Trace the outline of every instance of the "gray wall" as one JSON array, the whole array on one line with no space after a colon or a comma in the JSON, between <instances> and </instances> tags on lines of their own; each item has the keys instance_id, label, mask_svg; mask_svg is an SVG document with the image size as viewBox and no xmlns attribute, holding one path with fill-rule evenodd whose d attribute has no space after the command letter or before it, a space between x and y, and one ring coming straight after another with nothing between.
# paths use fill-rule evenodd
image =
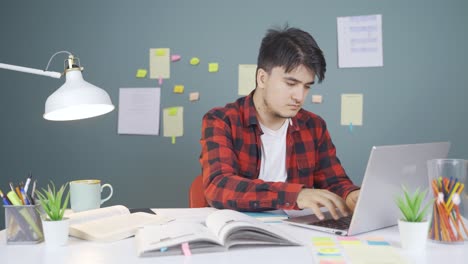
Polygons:
<instances>
[{"instance_id":1,"label":"gray wall","mask_svg":"<svg viewBox=\"0 0 468 264\"><path fill-rule=\"evenodd\" d=\"M0 62L43 69L53 52L67 50L79 56L85 69L84 76L86 80L107 90L117 106L119 87L156 87L158 82L149 79L141 80L134 77L136 69L148 67L148 48L167 47L183 56L183 60L172 65L172 78L163 84L161 107L185 106L185 134L173 146L168 137L117 135L117 111L94 119L70 122L49 122L42 118L45 99L64 81L0 69L0 121L0 188L5 191L9 181L22 181L31 169L43 187L50 179L60 184L73 179L96 178L113 184L115 193L109 204L123 204L129 207L188 207L188 189L191 181L200 171L198 160L201 117L213 106L220 106L237 98L237 64L255 62L260 41L268 27L286 24L302 28L312 33L325 53L328 64L326 80L312 89L311 94L323 94L324 104L312 105L309 98L305 108L321 115L326 120L340 158L349 175L357 184L361 183L371 145L417 143L446 140L453 142L450 157L468 158L467 125L468 108L466 104L468 76L467 72L468 20L468 2L463 0L443 1L374 1L368 0L344 1L289 0L235 1L204 0L74 1L49 1L3 1L0 5ZM337 69L337 47L336 16L383 14L384 68ZM354 127L353 133L340 124L340 97L341 93L364 93L364 127ZM208 74L206 64L209 60L220 62L220 73ZM187 102L187 92L200 91L202 99L196 103ZM60 55L53 61L51 70L61 71L65 55ZM186 92L183 96L172 94L173 84L185 84ZM202 64L198 67L189 66L187 60L193 56L201 57ZM0 228L4 226L1 209Z\"/></svg>"}]
</instances>

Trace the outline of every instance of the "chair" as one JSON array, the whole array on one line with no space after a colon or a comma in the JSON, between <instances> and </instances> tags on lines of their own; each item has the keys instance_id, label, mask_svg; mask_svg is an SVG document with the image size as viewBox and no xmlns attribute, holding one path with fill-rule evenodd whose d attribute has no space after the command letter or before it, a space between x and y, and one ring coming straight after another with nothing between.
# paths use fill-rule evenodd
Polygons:
<instances>
[{"instance_id":1,"label":"chair","mask_svg":"<svg viewBox=\"0 0 468 264\"><path fill-rule=\"evenodd\" d=\"M189 192L189 207L192 208L196 208L209 207L209 205L205 198L204 194L203 179L202 175L198 175L193 181L190 187Z\"/></svg>"}]
</instances>

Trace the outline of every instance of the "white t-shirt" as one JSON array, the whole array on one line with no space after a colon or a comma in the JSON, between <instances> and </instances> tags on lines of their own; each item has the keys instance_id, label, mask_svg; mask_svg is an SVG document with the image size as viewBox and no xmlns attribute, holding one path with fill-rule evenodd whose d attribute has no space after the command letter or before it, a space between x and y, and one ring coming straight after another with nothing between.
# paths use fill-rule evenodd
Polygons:
<instances>
[{"instance_id":1,"label":"white t-shirt","mask_svg":"<svg viewBox=\"0 0 468 264\"><path fill-rule=\"evenodd\" d=\"M284 122L284 124L277 130L272 130L266 127L260 123L261 128L263 132L261 136L262 145L261 149L262 153L260 170L259 179L269 182L284 182L287 180L286 161L286 139L287 131L289 123L289 119Z\"/></svg>"}]
</instances>

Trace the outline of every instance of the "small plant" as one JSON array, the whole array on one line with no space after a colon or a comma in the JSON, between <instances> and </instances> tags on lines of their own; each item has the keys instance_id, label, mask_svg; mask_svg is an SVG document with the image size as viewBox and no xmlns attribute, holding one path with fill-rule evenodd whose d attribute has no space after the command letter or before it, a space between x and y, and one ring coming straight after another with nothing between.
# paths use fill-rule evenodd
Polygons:
<instances>
[{"instance_id":1,"label":"small plant","mask_svg":"<svg viewBox=\"0 0 468 264\"><path fill-rule=\"evenodd\" d=\"M58 221L62 220L65 211L68 205L70 194L68 191L63 201L63 199L66 187L67 184L61 186L57 192L53 181L51 184L47 186L47 190L43 188L42 192L38 190L35 192L39 200L39 202L42 207L51 221Z\"/></svg>"},{"instance_id":2,"label":"small plant","mask_svg":"<svg viewBox=\"0 0 468 264\"><path fill-rule=\"evenodd\" d=\"M404 185L403 187L402 185L404 196L396 198L396 202L399 208L402 213L404 218L403 220L407 222L420 222L424 221L426 216L429 209L432 205L433 201L429 202L422 208L423 201L426 196L427 190L420 192L418 187L412 196Z\"/></svg>"}]
</instances>

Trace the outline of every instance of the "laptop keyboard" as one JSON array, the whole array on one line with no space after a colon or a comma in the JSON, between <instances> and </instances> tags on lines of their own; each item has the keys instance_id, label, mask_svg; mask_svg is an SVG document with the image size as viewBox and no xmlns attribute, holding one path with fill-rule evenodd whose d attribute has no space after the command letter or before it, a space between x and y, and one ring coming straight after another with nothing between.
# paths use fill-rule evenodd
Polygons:
<instances>
[{"instance_id":1,"label":"laptop keyboard","mask_svg":"<svg viewBox=\"0 0 468 264\"><path fill-rule=\"evenodd\" d=\"M321 221L314 223L314 225L319 226L330 228L338 229L340 230L344 230L348 229L349 226L352 218L351 216L346 216L348 217L342 217L337 220L333 219L329 219Z\"/></svg>"}]
</instances>

